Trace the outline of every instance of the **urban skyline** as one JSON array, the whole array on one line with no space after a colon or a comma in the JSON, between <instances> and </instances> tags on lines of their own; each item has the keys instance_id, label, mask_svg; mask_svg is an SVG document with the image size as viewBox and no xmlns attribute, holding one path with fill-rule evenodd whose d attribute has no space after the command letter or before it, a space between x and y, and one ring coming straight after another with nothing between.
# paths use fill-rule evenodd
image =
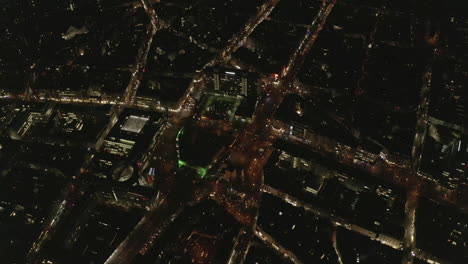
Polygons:
<instances>
[{"instance_id":1,"label":"urban skyline","mask_svg":"<svg viewBox=\"0 0 468 264\"><path fill-rule=\"evenodd\" d=\"M138 263L254 264L295 263L353 264L468 263L468 154L466 112L468 22L463 1L381 0L161 0L113 1L107 0L24 2L3 0L0 63L0 258L2 263L96 263L117 264Z\"/></svg>"}]
</instances>

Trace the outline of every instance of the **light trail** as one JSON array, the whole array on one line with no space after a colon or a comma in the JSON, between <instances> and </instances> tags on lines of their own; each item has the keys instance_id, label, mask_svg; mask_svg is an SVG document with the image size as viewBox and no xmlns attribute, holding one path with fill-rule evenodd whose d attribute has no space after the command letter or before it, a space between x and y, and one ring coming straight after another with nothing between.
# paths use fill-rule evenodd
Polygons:
<instances>
[{"instance_id":1,"label":"light trail","mask_svg":"<svg viewBox=\"0 0 468 264\"><path fill-rule=\"evenodd\" d=\"M289 85L294 79L297 74L301 68L307 56L316 40L336 2L336 0L323 0L322 5L310 26L308 26L307 31L304 37L301 41L300 44L290 57L288 64L284 69L281 75L283 82Z\"/></svg>"}]
</instances>

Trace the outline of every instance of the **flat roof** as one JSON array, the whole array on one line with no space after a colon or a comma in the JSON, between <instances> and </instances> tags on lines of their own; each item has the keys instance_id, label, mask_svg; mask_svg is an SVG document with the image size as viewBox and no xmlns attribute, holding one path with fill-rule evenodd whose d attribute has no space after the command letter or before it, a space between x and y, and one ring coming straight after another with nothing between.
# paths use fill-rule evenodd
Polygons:
<instances>
[{"instance_id":1,"label":"flat roof","mask_svg":"<svg viewBox=\"0 0 468 264\"><path fill-rule=\"evenodd\" d=\"M127 131L135 133L140 133L143 128L148 120L150 118L131 115L130 115L127 120L124 124L121 129L125 131Z\"/></svg>"}]
</instances>

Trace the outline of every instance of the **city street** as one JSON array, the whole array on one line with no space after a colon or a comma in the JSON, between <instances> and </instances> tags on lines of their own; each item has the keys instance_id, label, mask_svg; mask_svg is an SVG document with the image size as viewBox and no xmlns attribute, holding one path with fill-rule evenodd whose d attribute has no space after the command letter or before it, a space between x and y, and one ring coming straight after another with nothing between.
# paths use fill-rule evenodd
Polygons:
<instances>
[{"instance_id":1,"label":"city street","mask_svg":"<svg viewBox=\"0 0 468 264\"><path fill-rule=\"evenodd\" d=\"M243 264L248 257L252 244L258 247L258 240L289 264L307 262L290 241L283 241L280 233L275 233L260 220L262 202L271 197L295 210L305 211L318 219L326 220L325 236L330 245L327 260L344 264L347 252L339 248L338 230L347 230L388 247L398 253L403 264L421 260L431 264L451 264L418 241L420 205L425 199L456 206L468 213L468 203L457 190L440 185L420 171L430 123L446 125L466 136L463 126L447 122L430 116L435 63L441 55L432 47L433 57L426 61L419 94L419 104L394 106L390 100L379 98L380 90L371 93L365 83L370 71L372 57L381 43L378 34L386 24L387 8L360 7L352 16L367 12L374 23L355 26L369 29L369 36L350 33L344 26L351 16L339 17L349 6L334 0L322 0L320 4L307 6L312 19L303 24L300 17L282 18L286 6L280 5L287 0L264 0L251 8L256 12L237 14L231 20L243 22L218 36L198 35L193 10L206 1L202 0L187 4L143 0L130 5L147 19L137 23L138 45L132 44L131 61L118 70L129 74L118 92L106 93L87 82L78 93L53 93L38 97L29 85L35 81L37 64L33 63L26 79L26 92L1 97L2 102L17 99L31 104L52 102L53 106L103 107L105 118L77 167L57 199L48 209L48 215L39 222L43 227L30 245L27 257L31 263L49 263L42 255L77 208L77 203L96 191L87 176L99 176L96 182L112 181L112 196L103 202L110 207L119 203L113 187L143 189L151 194L127 196L128 208L140 210L126 233L110 247L104 264L131 264L141 257L154 256L159 241L166 241L165 236L191 208L206 202L220 208L235 224L223 240L208 227L193 225L194 230L183 230L176 239L188 239L182 248L172 247L167 255L179 252L208 261L221 243L230 243L225 255L228 264ZM362 214L372 220L367 223L351 213L347 214L320 203L340 192L342 200L353 198L352 211L365 205L370 198L359 200L362 193L379 196L382 211L397 208L395 213L377 213L373 211ZM370 114L368 118L385 124L371 132L386 133L384 142L362 132L359 121L354 120L357 98L378 104L387 112L377 117ZM36 121L41 128L54 125L64 118L67 126L64 135L87 128L77 114L63 110L49 119L38 117L43 113L35 110L25 117L27 128ZM356 83L339 90L340 80L331 82L346 70L341 60L338 70L331 71L327 60L354 49L353 45L364 45L357 56L359 65L345 74ZM277 54L265 44L271 36L284 34L292 38L280 45L289 55L262 68L255 62ZM415 136L406 154L395 150L385 142L394 142L396 130ZM185 145L190 145L194 156L210 153L209 146L198 147L198 138L207 137L214 154L199 164L183 157ZM298 115L289 120L280 116L291 95L301 97L290 102ZM279 152L283 143L301 148L290 152L310 151L308 157ZM390 122L412 111L417 113L415 117L408 117L411 129ZM123 171L125 162L131 163L128 179L120 181L112 176ZM239 114L242 97L253 96L242 103L252 107L247 115ZM326 118L305 116L303 103ZM327 82L327 86L320 87L302 82L306 78ZM324 35L337 45L329 49L317 38ZM309 193L292 192L282 185L287 186L298 185ZM353 140L342 139L333 132L342 129ZM206 102L211 96L222 99L220 106ZM331 172L341 175L333 179L344 184L334 189ZM288 226L287 235L302 230L294 225ZM277 26L279 30L266 31L261 23ZM180 12L187 16L179 20L170 12ZM135 123L123 120L128 110ZM220 78L228 86L227 93L220 88ZM353 106L349 113L339 114L348 104ZM225 136L219 148L214 136ZM376 180L377 184L356 183L361 176L367 183ZM89 123L98 126L98 117L91 117ZM272 171L273 166L284 170L276 176ZM114 136L115 128L120 128L122 137ZM126 156L138 144L138 153ZM268 175L275 175L280 183L272 182ZM58 129L53 127L48 135L50 139ZM11 111L20 113L22 107L14 106ZM46 172L54 167L36 166ZM348 44L337 43L345 35ZM92 166L98 167L105 172L95 173ZM453 235L451 243L457 243L458 235ZM272 71L275 62L282 68ZM32 142L52 142L33 138ZM281 168L283 159L291 163ZM107 155L115 158L115 162L106 160ZM205 116L208 111L223 112ZM398 226L385 227L387 221ZM325 185L327 195L320 196ZM388 75L381 75L382 80L388 81ZM106 144L115 148L107 152ZM305 175L293 176L297 170ZM458 145L459 152L463 142L460 138ZM188 128L198 130L190 135ZM230 8L227 4L217 8ZM411 69L411 62L404 65Z\"/></svg>"}]
</instances>

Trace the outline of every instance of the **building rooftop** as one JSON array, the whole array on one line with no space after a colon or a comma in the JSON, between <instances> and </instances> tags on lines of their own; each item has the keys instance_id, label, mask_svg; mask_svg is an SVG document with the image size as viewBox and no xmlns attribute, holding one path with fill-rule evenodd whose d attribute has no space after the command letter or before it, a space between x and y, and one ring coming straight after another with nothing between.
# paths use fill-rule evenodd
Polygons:
<instances>
[{"instance_id":1,"label":"building rooftop","mask_svg":"<svg viewBox=\"0 0 468 264\"><path fill-rule=\"evenodd\" d=\"M123 125L121 129L125 131L127 131L135 133L140 133L143 128L148 120L150 118L131 115L130 115L127 120Z\"/></svg>"}]
</instances>

